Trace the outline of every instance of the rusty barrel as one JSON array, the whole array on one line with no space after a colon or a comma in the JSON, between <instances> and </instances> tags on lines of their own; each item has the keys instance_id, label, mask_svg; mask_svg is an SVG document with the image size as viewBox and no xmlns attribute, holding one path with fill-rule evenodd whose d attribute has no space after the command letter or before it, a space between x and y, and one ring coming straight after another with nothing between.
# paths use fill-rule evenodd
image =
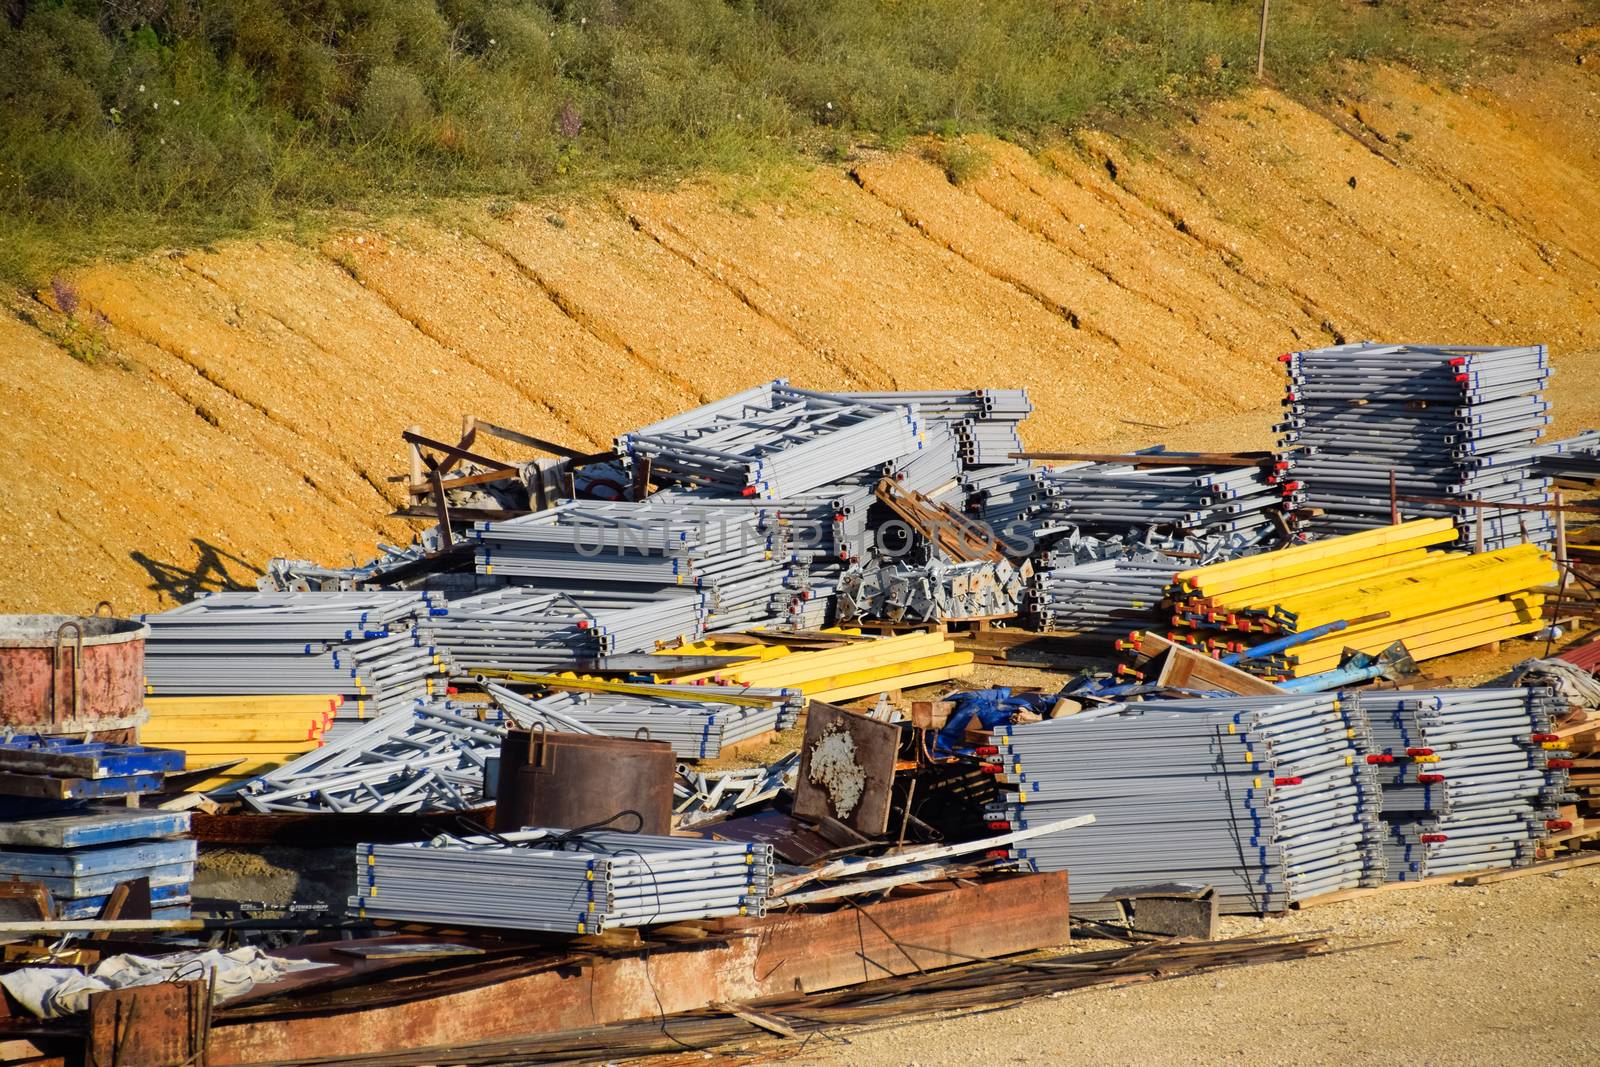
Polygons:
<instances>
[{"instance_id":1,"label":"rusty barrel","mask_svg":"<svg viewBox=\"0 0 1600 1067\"><path fill-rule=\"evenodd\" d=\"M63 615L0 615L0 729L42 734L89 733L111 741L110 732L132 730L144 717L144 643L150 632L148 625L125 619Z\"/></svg>"},{"instance_id":2,"label":"rusty barrel","mask_svg":"<svg viewBox=\"0 0 1600 1067\"><path fill-rule=\"evenodd\" d=\"M540 731L512 730L502 741L495 824L502 832L523 827L573 828L601 822L630 809L643 817L642 834L670 834L676 760L671 745L662 742ZM633 830L634 819L617 820L616 829Z\"/></svg>"}]
</instances>

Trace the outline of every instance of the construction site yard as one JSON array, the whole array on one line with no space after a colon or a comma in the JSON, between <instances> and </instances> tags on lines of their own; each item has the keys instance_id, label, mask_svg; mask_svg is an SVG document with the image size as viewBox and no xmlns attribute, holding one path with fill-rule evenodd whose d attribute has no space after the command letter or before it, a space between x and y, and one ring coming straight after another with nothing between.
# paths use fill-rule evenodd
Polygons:
<instances>
[{"instance_id":1,"label":"construction site yard","mask_svg":"<svg viewBox=\"0 0 1600 1067\"><path fill-rule=\"evenodd\" d=\"M515 202L483 198L68 267L35 291L0 294L0 410L11 460L0 472L0 611L82 615L38 640L39 749L92 740L176 757L152 785L92 791L137 775L35 770L26 738L0 767L0 823L181 813L183 827L118 847L189 850L80 894L76 845L52 845L37 917L20 881L45 845L0 834L1 977L137 952L227 946L316 960L227 999L191 988L180 1052L136 1067L535 1063L946 1065L1600 1065L1600 90L1600 10L1592 3L1462 3L1444 9L1466 55L1448 67L1350 60L1317 92L1274 83L1119 116L1039 145L972 132L857 145L740 174L702 173ZM92 1067L127 1018L40 1010L7 985L0 993L0 1063ZM140 628L138 668L115 677L139 714L81 718L85 624ZM552 741L633 747L632 763L566 764L575 819L535 821L532 779ZM1215 941L1137 924L1138 900L1199 890L1219 908ZM998 975L988 999L933 975ZM587 524L616 533L616 553L584 551ZM893 521L916 549L902 560L883 537ZM71 703L58 679L75 624ZM1026 550L1007 551L1004 521L1024 523ZM63 930L92 950L57 960ZM844 772L818 751L844 737Z\"/></svg>"}]
</instances>

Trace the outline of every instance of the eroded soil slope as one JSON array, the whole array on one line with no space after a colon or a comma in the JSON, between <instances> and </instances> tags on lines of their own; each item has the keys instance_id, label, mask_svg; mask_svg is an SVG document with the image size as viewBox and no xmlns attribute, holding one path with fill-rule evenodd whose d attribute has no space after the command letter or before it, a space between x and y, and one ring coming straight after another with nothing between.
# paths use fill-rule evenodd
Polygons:
<instances>
[{"instance_id":1,"label":"eroded soil slope","mask_svg":"<svg viewBox=\"0 0 1600 1067\"><path fill-rule=\"evenodd\" d=\"M1549 343L1556 359L1558 432L1600 421L1600 64L1573 62L1581 35L1492 85L1444 88L1399 68L1355 70L1342 100L1310 106L1269 90L1207 106L1158 130L1085 134L1078 143L1032 156L1007 143L980 142L990 166L958 186L917 150L815 169L780 196L703 182L493 211L462 208L454 222L406 222L315 243L243 242L90 269L0 312L0 412L9 448L0 475L0 610L83 610L106 598L121 612L151 608L227 582L253 582L255 565L278 553L335 563L369 556L374 539L408 539L409 526L384 516L401 501L402 428L451 437L465 412L579 446L602 446L615 432L780 374L809 387L1027 386L1038 410L1025 432L1034 447L1148 443L1257 448L1270 443L1282 350L1360 338Z\"/></svg>"}]
</instances>

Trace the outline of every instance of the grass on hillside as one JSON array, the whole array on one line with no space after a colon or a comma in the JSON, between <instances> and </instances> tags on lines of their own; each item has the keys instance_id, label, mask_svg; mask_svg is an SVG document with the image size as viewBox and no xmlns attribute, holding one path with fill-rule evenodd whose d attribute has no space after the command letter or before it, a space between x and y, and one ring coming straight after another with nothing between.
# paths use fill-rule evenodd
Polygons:
<instances>
[{"instance_id":1,"label":"grass on hillside","mask_svg":"<svg viewBox=\"0 0 1600 1067\"><path fill-rule=\"evenodd\" d=\"M0 0L0 280L35 285L61 267L96 256L126 254L345 212L408 210L430 197L526 197L598 179L628 180L706 168L739 170L802 153L843 155L854 142L892 144L912 134L984 131L1030 143L1087 120L1183 98L1228 92L1253 80L1258 0L267 0ZM1292 83L1325 72L1339 58L1403 55L1420 40L1401 7L1348 0L1274 0L1269 57L1275 80ZM946 163L956 182L966 162L958 151Z\"/></svg>"}]
</instances>

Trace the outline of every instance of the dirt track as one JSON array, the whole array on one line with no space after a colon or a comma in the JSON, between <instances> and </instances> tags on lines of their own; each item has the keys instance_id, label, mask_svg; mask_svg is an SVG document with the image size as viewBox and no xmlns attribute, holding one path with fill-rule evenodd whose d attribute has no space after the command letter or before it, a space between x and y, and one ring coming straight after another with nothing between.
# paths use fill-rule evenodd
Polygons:
<instances>
[{"instance_id":1,"label":"dirt track","mask_svg":"<svg viewBox=\"0 0 1600 1067\"><path fill-rule=\"evenodd\" d=\"M791 175L618 192L594 201L478 210L340 235L311 248L279 241L244 242L91 269L68 280L80 303L76 325L51 309L53 295L19 299L0 314L0 407L12 461L0 467L0 550L25 563L0 574L0 610L82 610L105 598L124 611L157 607L225 582L252 582L256 565L279 553L331 562L369 558L375 538L408 539L408 526L379 518L399 502L400 430L413 422L446 437L466 412L577 445L601 445L618 430L779 374L816 387L1028 386L1038 410L1024 431L1035 447L1153 442L1233 448L1268 445L1280 383L1275 354L1345 338L1548 342L1555 356L1558 433L1600 423L1600 133L1594 61L1573 63L1587 36L1560 36L1492 84L1445 89L1398 69L1352 69L1343 99L1311 107L1269 90L1206 106L1155 130L1094 134L1036 157L991 141L989 172L958 187L914 150Z\"/></svg>"},{"instance_id":2,"label":"dirt track","mask_svg":"<svg viewBox=\"0 0 1600 1067\"><path fill-rule=\"evenodd\" d=\"M1042 999L1002 1012L942 1018L835 1035L829 1044L814 1039L802 1063L837 1063L875 1067L986 1064L1245 1065L1389 1063L1443 1065L1594 1063L1600 1054L1594 1021L1600 998L1594 978L1600 966L1600 872L1594 867L1477 887L1430 886L1317 908L1275 919L1224 919L1225 934L1330 932L1334 947L1370 946L1327 958L1245 968L1121 989L1107 988ZM1080 942L1081 949L1111 947L1103 942Z\"/></svg>"}]
</instances>

